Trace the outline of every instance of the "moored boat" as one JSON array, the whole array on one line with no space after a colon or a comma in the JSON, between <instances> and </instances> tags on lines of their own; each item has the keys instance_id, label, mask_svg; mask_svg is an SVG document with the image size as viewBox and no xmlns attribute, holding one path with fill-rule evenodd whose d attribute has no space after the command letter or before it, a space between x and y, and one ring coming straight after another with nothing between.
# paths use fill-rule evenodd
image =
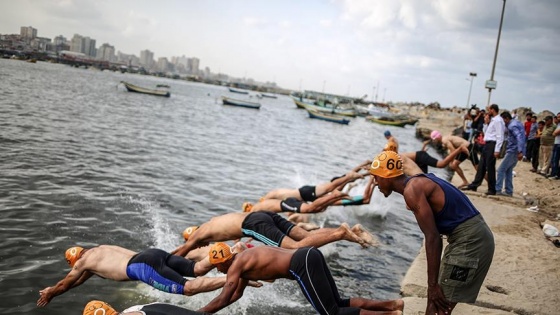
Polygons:
<instances>
[{"instance_id":1,"label":"moored boat","mask_svg":"<svg viewBox=\"0 0 560 315\"><path fill-rule=\"evenodd\" d=\"M325 113L333 113L339 115L350 117L356 117L358 112L353 108L344 108L336 106L335 107L329 106L323 106L317 105L303 101L298 100L294 98L292 99L298 108L302 108L310 110L313 110Z\"/></svg>"},{"instance_id":2,"label":"moored boat","mask_svg":"<svg viewBox=\"0 0 560 315\"><path fill-rule=\"evenodd\" d=\"M249 91L240 89L232 88L230 87L228 88L230 92L241 94L249 94Z\"/></svg>"},{"instance_id":3,"label":"moored boat","mask_svg":"<svg viewBox=\"0 0 560 315\"><path fill-rule=\"evenodd\" d=\"M330 113L322 112L312 109L306 109L310 118L312 118L327 121L346 125L349 124L350 120L343 116L335 114Z\"/></svg>"},{"instance_id":4,"label":"moored boat","mask_svg":"<svg viewBox=\"0 0 560 315\"><path fill-rule=\"evenodd\" d=\"M260 103L252 102L244 100L235 99L222 96L222 101L224 105L228 105L235 106L250 108L255 109L260 109L261 105Z\"/></svg>"},{"instance_id":5,"label":"moored boat","mask_svg":"<svg viewBox=\"0 0 560 315\"><path fill-rule=\"evenodd\" d=\"M138 93L153 95L157 96L170 97L170 92L165 90L150 89L131 84L124 81L119 82L122 83L129 92L133 92Z\"/></svg>"},{"instance_id":6,"label":"moored boat","mask_svg":"<svg viewBox=\"0 0 560 315\"><path fill-rule=\"evenodd\" d=\"M368 116L367 115L366 120L376 123L384 125L388 125L392 126L403 127L407 125L413 125L419 120L409 117L402 117L380 116Z\"/></svg>"},{"instance_id":7,"label":"moored boat","mask_svg":"<svg viewBox=\"0 0 560 315\"><path fill-rule=\"evenodd\" d=\"M261 97L270 98L277 99L277 96L272 94L260 93Z\"/></svg>"}]
</instances>

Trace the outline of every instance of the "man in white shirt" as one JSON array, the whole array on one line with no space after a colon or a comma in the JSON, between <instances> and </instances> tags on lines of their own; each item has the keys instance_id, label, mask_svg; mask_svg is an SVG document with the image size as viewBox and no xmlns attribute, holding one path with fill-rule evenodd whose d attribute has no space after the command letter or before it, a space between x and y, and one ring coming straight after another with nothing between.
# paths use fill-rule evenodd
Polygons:
<instances>
[{"instance_id":1,"label":"man in white shirt","mask_svg":"<svg viewBox=\"0 0 560 315\"><path fill-rule=\"evenodd\" d=\"M491 119L487 127L484 132L484 138L485 144L475 178L472 183L462 189L476 191L481 184L487 172L488 191L485 193L488 195L496 195L496 159L499 155L504 139L505 124L502 118L499 114L499 108L497 104L493 104L489 106L488 111Z\"/></svg>"}]
</instances>

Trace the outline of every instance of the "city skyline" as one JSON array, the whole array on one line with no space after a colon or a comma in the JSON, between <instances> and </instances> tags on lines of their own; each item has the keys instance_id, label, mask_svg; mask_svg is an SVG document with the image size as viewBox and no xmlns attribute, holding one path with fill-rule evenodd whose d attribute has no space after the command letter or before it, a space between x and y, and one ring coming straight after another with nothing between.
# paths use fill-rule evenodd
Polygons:
<instances>
[{"instance_id":1,"label":"city skyline","mask_svg":"<svg viewBox=\"0 0 560 315\"><path fill-rule=\"evenodd\" d=\"M39 30L38 36L53 38L61 34L68 38L76 33L96 39L98 44L109 43L118 51L139 56L142 50L151 50L156 58L186 56L200 58L201 68L208 67L215 73L223 73L240 78L249 77L261 82L272 81L284 88L313 90L358 97L367 94L368 101L377 94L377 100L430 103L438 100L443 107L466 106L470 84L469 73L474 71L479 75L474 79L470 101L484 107L488 96L484 83L490 76L503 0L448 1L410 0L368 2L364 0L342 1L271 1L264 3L257 1L213 1L209 2L173 1L150 2L146 1L46 1L24 0L13 3L0 0L0 34L18 33L20 26L30 25ZM560 2L551 0L511 0L506 2L504 22L494 78L498 83L490 101L510 110L523 105L538 111L546 109L559 111L555 91L559 90L559 75L558 46L560 23L556 19L556 13L560 13Z\"/></svg>"}]
</instances>

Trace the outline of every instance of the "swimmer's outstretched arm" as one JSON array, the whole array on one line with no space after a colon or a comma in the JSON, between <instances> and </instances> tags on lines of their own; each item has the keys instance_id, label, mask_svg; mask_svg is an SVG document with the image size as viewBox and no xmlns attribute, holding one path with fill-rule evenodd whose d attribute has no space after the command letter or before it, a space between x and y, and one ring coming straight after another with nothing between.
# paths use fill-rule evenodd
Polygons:
<instances>
[{"instance_id":1,"label":"swimmer's outstretched arm","mask_svg":"<svg viewBox=\"0 0 560 315\"><path fill-rule=\"evenodd\" d=\"M83 283L94 274L78 267L81 262L79 260L65 278L60 281L53 287L48 287L40 291L40 297L37 302L37 307L43 307L47 305L54 297L62 294L74 287L78 286Z\"/></svg>"}]
</instances>

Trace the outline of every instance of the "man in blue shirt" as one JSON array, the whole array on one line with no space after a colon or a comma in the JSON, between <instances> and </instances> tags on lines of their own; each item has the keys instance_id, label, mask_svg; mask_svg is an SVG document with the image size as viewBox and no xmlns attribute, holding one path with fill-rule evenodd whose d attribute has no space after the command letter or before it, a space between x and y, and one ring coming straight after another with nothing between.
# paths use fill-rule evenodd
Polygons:
<instances>
[{"instance_id":1,"label":"man in blue shirt","mask_svg":"<svg viewBox=\"0 0 560 315\"><path fill-rule=\"evenodd\" d=\"M511 114L506 111L500 114L506 126L507 142L506 153L497 171L496 195L513 196L513 170L516 165L524 156L526 143L524 126L517 120L512 118ZM505 179L505 192L502 192L502 187L504 184Z\"/></svg>"}]
</instances>

